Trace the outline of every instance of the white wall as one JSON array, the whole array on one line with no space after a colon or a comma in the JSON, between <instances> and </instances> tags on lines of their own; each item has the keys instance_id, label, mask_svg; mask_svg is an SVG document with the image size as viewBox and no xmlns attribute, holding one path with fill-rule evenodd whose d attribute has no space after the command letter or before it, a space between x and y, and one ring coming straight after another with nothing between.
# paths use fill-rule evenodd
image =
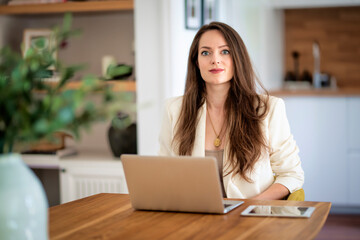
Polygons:
<instances>
[{"instance_id":1,"label":"white wall","mask_svg":"<svg viewBox=\"0 0 360 240\"><path fill-rule=\"evenodd\" d=\"M228 0L227 4L232 7L227 9L228 17L227 21L241 36L246 46L253 64L256 73L260 80L268 90L281 87L282 80L283 54L283 15L282 10L276 10L269 5L267 0Z\"/></svg>"},{"instance_id":2,"label":"white wall","mask_svg":"<svg viewBox=\"0 0 360 240\"><path fill-rule=\"evenodd\" d=\"M166 79L171 83L171 91L168 96L174 96L183 95L185 84L186 75L187 69L187 63L189 51L192 41L197 31L198 30L189 30L185 28L185 6L184 1L178 1L174 0L170 2L171 21L171 25L170 36L171 40L170 47L170 76L169 74L170 79Z\"/></svg>"},{"instance_id":3,"label":"white wall","mask_svg":"<svg viewBox=\"0 0 360 240\"><path fill-rule=\"evenodd\" d=\"M163 48L163 32L165 31L162 10L163 0L135 0L135 56L137 83L137 111L138 127L137 132L138 136L138 154L155 154L158 148L157 137L159 133L161 116L161 103L167 90L167 86L164 85L164 63L166 59L163 59L163 54L165 51Z\"/></svg>"},{"instance_id":4,"label":"white wall","mask_svg":"<svg viewBox=\"0 0 360 240\"><path fill-rule=\"evenodd\" d=\"M135 0L135 34L136 56L137 91L138 133L138 152L143 155L157 154L159 146L158 139L161 123L163 104L167 98L175 96L182 95L184 90L187 65L187 59L190 46L196 31L185 29L185 5L184 1L172 0Z\"/></svg>"}]
</instances>

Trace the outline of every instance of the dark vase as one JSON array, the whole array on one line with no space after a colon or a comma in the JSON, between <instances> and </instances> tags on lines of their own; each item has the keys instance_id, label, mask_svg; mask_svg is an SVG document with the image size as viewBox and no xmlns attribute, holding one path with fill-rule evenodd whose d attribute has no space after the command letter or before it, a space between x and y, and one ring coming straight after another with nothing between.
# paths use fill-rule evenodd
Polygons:
<instances>
[{"instance_id":1,"label":"dark vase","mask_svg":"<svg viewBox=\"0 0 360 240\"><path fill-rule=\"evenodd\" d=\"M136 129L136 125L137 124L133 123L124 129L120 129L113 126L111 126L108 130L108 138L109 142L112 152L115 157L120 157L121 154L136 154L137 152L137 146Z\"/></svg>"}]
</instances>

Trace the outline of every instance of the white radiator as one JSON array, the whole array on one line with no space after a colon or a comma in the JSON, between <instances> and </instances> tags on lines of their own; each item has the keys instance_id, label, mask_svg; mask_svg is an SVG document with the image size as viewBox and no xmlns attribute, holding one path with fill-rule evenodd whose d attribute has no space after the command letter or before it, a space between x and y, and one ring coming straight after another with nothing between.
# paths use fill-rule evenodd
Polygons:
<instances>
[{"instance_id":1,"label":"white radiator","mask_svg":"<svg viewBox=\"0 0 360 240\"><path fill-rule=\"evenodd\" d=\"M123 191L122 186L123 185L121 179L117 178L92 178L82 177L78 177L74 179L75 189L75 195L76 199L82 198L96 194L101 193L124 193L124 189Z\"/></svg>"},{"instance_id":2,"label":"white radiator","mask_svg":"<svg viewBox=\"0 0 360 240\"><path fill-rule=\"evenodd\" d=\"M62 166L61 170L60 181L61 195L60 193L61 203L64 203L100 193L120 193L127 194L128 191L122 165L120 161L116 161L106 164L102 163L94 164L96 163L76 164L66 161L66 165Z\"/></svg>"}]
</instances>

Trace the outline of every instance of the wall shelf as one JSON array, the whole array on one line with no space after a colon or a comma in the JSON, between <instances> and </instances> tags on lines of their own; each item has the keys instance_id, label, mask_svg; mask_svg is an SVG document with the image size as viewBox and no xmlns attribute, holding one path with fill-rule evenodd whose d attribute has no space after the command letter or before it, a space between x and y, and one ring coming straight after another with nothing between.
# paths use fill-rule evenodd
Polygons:
<instances>
[{"instance_id":1,"label":"wall shelf","mask_svg":"<svg viewBox=\"0 0 360 240\"><path fill-rule=\"evenodd\" d=\"M108 84L113 92L136 92L136 82L133 80L114 80L110 81L107 81L104 83ZM66 90L71 89L79 89L81 85L81 81L71 81L66 84L64 89ZM38 93L45 93L45 91L43 90L34 90ZM48 84L51 86L55 87L56 83L49 82Z\"/></svg>"},{"instance_id":2,"label":"wall shelf","mask_svg":"<svg viewBox=\"0 0 360 240\"><path fill-rule=\"evenodd\" d=\"M136 82L132 80L121 80L117 81L106 81L106 83L110 85L112 87L112 91L117 92L125 91L128 92L136 92ZM69 89L77 89L80 87L81 83L80 81L76 82L76 81L72 82L67 83L66 88Z\"/></svg>"},{"instance_id":3,"label":"wall shelf","mask_svg":"<svg viewBox=\"0 0 360 240\"><path fill-rule=\"evenodd\" d=\"M4 15L21 14L45 14L54 13L77 12L90 12L111 11L115 11L124 10L122 11L131 10L131 12L134 8L134 0L107 0L105 1L97 1L75 2L56 3L42 4L14 5L0 6L0 14Z\"/></svg>"}]
</instances>

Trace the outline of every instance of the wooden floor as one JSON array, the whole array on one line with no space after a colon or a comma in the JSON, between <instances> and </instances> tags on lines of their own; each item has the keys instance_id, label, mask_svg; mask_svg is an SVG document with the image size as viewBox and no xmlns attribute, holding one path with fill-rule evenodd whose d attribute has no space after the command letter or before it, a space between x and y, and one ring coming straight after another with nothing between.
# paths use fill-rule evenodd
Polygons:
<instances>
[{"instance_id":1,"label":"wooden floor","mask_svg":"<svg viewBox=\"0 0 360 240\"><path fill-rule=\"evenodd\" d=\"M330 214L328 217L326 222L323 228L320 232L316 238L316 240L360 240L360 215L346 215Z\"/></svg>"}]
</instances>

